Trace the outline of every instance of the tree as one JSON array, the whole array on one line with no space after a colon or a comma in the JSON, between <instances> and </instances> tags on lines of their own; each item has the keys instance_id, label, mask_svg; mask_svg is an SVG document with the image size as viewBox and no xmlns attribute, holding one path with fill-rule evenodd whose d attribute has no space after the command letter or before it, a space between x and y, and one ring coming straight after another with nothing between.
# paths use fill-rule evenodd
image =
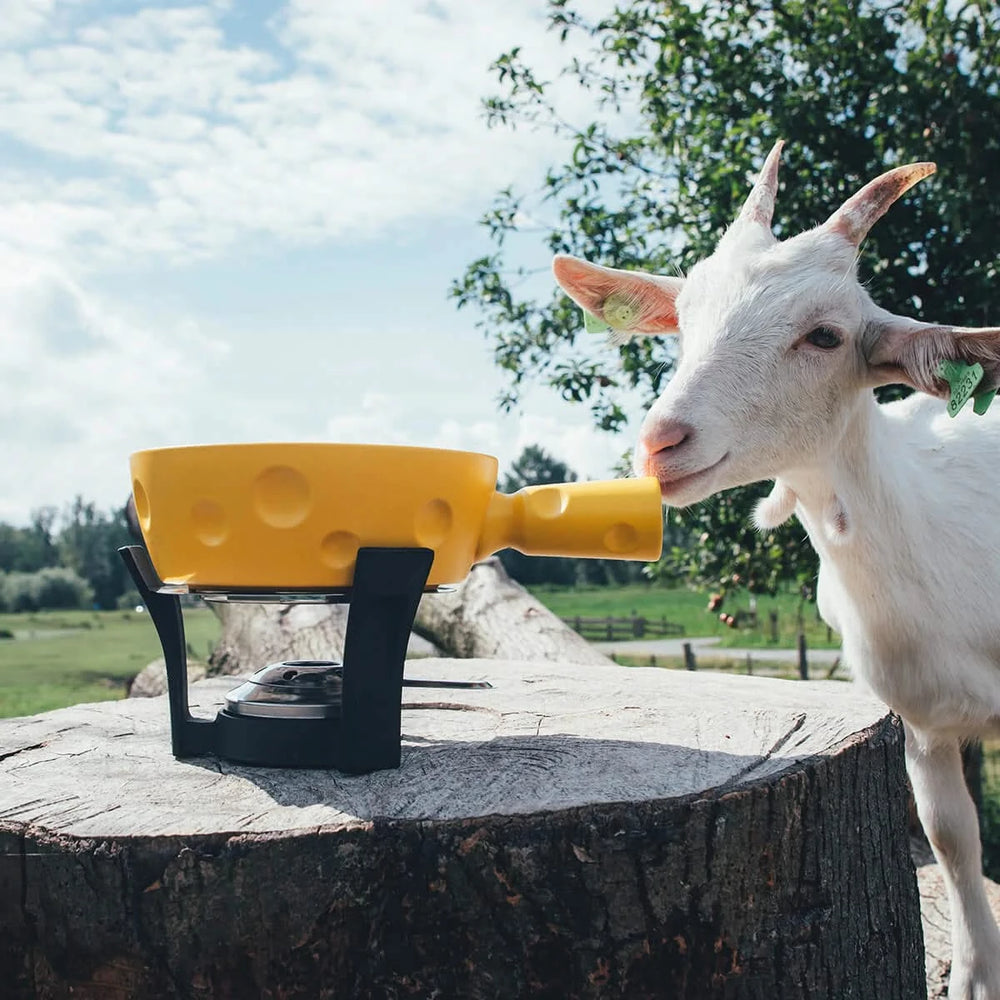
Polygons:
<instances>
[{"instance_id":1,"label":"tree","mask_svg":"<svg viewBox=\"0 0 1000 1000\"><path fill-rule=\"evenodd\" d=\"M24 529L0 523L0 571L10 571L31 573L58 563L58 554L53 537L53 528L56 516L55 508L43 507L32 512L30 525Z\"/></svg>"},{"instance_id":2,"label":"tree","mask_svg":"<svg viewBox=\"0 0 1000 1000\"><path fill-rule=\"evenodd\" d=\"M64 515L64 524L58 536L58 546L62 565L72 569L89 584L93 591L95 602L102 608L115 608L118 599L131 584L124 566L117 553L117 548L132 543L123 508L108 514L98 511L95 504L78 496Z\"/></svg>"},{"instance_id":3,"label":"tree","mask_svg":"<svg viewBox=\"0 0 1000 1000\"><path fill-rule=\"evenodd\" d=\"M576 481L577 475L564 463L556 459L536 443L526 446L501 480L501 489L505 492L512 493L526 486L569 482Z\"/></svg>"},{"instance_id":4,"label":"tree","mask_svg":"<svg viewBox=\"0 0 1000 1000\"><path fill-rule=\"evenodd\" d=\"M582 332L578 311L552 284L534 298L525 294L553 252L570 252L611 266L675 273L708 254L735 214L770 145L780 136L789 140L775 219L776 234L784 237L824 220L841 201L877 173L897 163L932 158L940 165L938 177L914 190L876 226L862 252L861 268L878 302L918 318L980 325L996 321L996 286L1000 263L994 234L1000 224L1000 200L993 197L1000 156L1000 9L985 1L958 5L932 0L632 0L598 21L589 21L567 0L549 0L549 25L588 54L568 57L562 82L592 94L595 121L573 124L562 112L552 83L538 79L515 48L494 64L502 92L485 102L493 126L549 128L565 138L571 151L566 161L549 169L536 192L501 191L484 221L496 252L472 262L451 289L459 307L475 305L509 383L499 405L514 409L526 381L543 381L569 400L588 405L596 425L611 430L625 426L625 396L636 391L650 403L672 370L674 344L640 340L618 348L618 358ZM782 580L812 581L816 559L797 523L759 535L746 526L752 506L768 487L758 483L692 509L671 512L672 521L693 530L701 544L671 551L664 565L684 568L695 580L725 588L736 581L758 591L773 591ZM548 232L541 242L531 234L546 216Z\"/></svg>"}]
</instances>

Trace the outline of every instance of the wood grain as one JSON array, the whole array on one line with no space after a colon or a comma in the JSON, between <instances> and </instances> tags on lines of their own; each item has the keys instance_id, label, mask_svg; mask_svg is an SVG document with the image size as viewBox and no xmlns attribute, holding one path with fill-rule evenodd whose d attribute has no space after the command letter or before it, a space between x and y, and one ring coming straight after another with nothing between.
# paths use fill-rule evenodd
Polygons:
<instances>
[{"instance_id":1,"label":"wood grain","mask_svg":"<svg viewBox=\"0 0 1000 1000\"><path fill-rule=\"evenodd\" d=\"M493 688L456 691L406 688L404 694L402 768L352 778L335 772L259 769L216 760L178 761L171 756L166 702L162 698L79 706L27 719L0 722L0 816L78 836L214 834L312 829L380 818L441 820L562 809L623 800L641 801L689 795L724 786L731 788L774 775L798 760L825 753L885 716L885 708L847 685L774 681L762 687L762 679L627 668L473 660L424 660L408 663L407 674L437 680L489 680ZM210 718L237 681L227 676L192 685L192 712Z\"/></svg>"},{"instance_id":2,"label":"wood grain","mask_svg":"<svg viewBox=\"0 0 1000 1000\"><path fill-rule=\"evenodd\" d=\"M410 662L412 676L491 681L493 689L449 692L405 689L403 767L366 776L240 767L212 758L178 761L170 755L165 699L138 699L78 707L0 724L0 979L12 1000L66 997L282 997L657 998L751 1000L862 997L907 1000L924 994L918 900L907 838L901 728L883 707L846 685L597 666L479 659ZM215 677L192 687L196 710L207 714L235 680Z\"/></svg>"}]
</instances>

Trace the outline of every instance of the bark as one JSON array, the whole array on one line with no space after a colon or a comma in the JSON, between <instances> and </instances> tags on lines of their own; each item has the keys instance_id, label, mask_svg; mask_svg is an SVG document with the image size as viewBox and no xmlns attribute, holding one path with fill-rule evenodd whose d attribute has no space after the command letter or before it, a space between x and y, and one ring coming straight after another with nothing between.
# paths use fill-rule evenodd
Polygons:
<instances>
[{"instance_id":1,"label":"bark","mask_svg":"<svg viewBox=\"0 0 1000 1000\"><path fill-rule=\"evenodd\" d=\"M486 658L602 664L611 662L566 625L506 574L498 558L477 564L454 593L426 595L421 602L413 628L419 638L431 642L433 651L455 658ZM348 611L347 605L305 605L291 606L231 604L212 605L222 622L222 637L210 661L210 673L234 674L250 672L268 663L296 659L342 659Z\"/></svg>"},{"instance_id":2,"label":"bark","mask_svg":"<svg viewBox=\"0 0 1000 1000\"><path fill-rule=\"evenodd\" d=\"M951 914L944 879L940 867L931 856L931 860L918 865L917 871L925 951L925 966L928 1000L943 1000L948 994L947 990L951 963ZM1000 885L988 879L984 880L994 919L1000 924Z\"/></svg>"},{"instance_id":3,"label":"bark","mask_svg":"<svg viewBox=\"0 0 1000 1000\"><path fill-rule=\"evenodd\" d=\"M359 997L776 999L922 998L924 985L917 890L908 848L901 726L884 708L841 685L623 668L480 660L421 662L421 674L438 679L490 679L495 687L447 694L420 688L406 693L402 768L349 779L335 772L252 769L213 759L178 761L170 756L166 705L161 698L111 702L0 722L0 967L4 998ZM192 687L195 710L203 716L232 683L213 678Z\"/></svg>"},{"instance_id":4,"label":"bark","mask_svg":"<svg viewBox=\"0 0 1000 1000\"><path fill-rule=\"evenodd\" d=\"M231 604L212 603L211 607L221 621L222 633L209 661L211 673L228 675L252 672L270 663L288 660L342 660L348 610L346 605L309 605Z\"/></svg>"},{"instance_id":5,"label":"bark","mask_svg":"<svg viewBox=\"0 0 1000 1000\"><path fill-rule=\"evenodd\" d=\"M161 657L150 663L134 677L128 687L127 697L154 697L165 693L168 686L167 682L166 661ZM189 684L202 680L208 675L208 669L205 664L189 658L187 662L187 678Z\"/></svg>"},{"instance_id":6,"label":"bark","mask_svg":"<svg viewBox=\"0 0 1000 1000\"><path fill-rule=\"evenodd\" d=\"M425 596L421 602L415 623L415 631L438 646L447 656L459 658L489 658L607 665L610 660L571 629L519 584L509 577L499 559L495 557L475 565L454 593Z\"/></svg>"}]
</instances>

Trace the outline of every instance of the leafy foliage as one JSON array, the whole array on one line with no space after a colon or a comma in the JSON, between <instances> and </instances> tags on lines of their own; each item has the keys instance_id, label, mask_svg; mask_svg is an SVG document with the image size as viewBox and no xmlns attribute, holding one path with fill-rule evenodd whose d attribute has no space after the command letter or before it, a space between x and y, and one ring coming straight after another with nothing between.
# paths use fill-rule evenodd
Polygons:
<instances>
[{"instance_id":1,"label":"leafy foliage","mask_svg":"<svg viewBox=\"0 0 1000 1000\"><path fill-rule=\"evenodd\" d=\"M775 138L788 139L774 231L784 237L822 221L863 183L891 165L933 157L939 175L916 188L876 226L861 254L861 272L884 307L921 318L975 325L996 321L995 290L1000 263L994 235L1000 225L1000 200L989 196L1000 177L1000 9L984 0L955 5L944 0L632 0L601 20L588 21L569 0L549 0L549 25L584 55L568 56L559 81L540 81L515 48L494 63L501 92L484 102L493 126L549 128L566 140L567 158L549 169L534 192L501 191L484 221L496 251L471 263L451 288L457 305L477 308L498 364L509 376L501 407L516 408L526 382L541 381L572 402L586 405L597 427L623 429L628 398L638 393L647 404L660 392L675 360L672 343L650 340L629 343L614 355L580 330L579 312L552 284L547 294L529 295L552 252L569 252L612 266L678 274L709 252L740 206L755 171ZM781 579L812 579L816 560L798 524L758 536L746 523L753 502L763 491L755 485L670 517L694 530L702 544L667 557L701 582L724 586L736 574L756 589L771 592ZM568 90L589 94L594 121L575 124L564 115L558 96Z\"/></svg>"},{"instance_id":2,"label":"leafy foliage","mask_svg":"<svg viewBox=\"0 0 1000 1000\"><path fill-rule=\"evenodd\" d=\"M0 611L33 612L42 609L81 609L90 607L94 598L94 592L87 582L72 570L62 567L47 567L32 573L16 572L0 575Z\"/></svg>"},{"instance_id":3,"label":"leafy foliage","mask_svg":"<svg viewBox=\"0 0 1000 1000\"><path fill-rule=\"evenodd\" d=\"M577 475L563 462L555 458L536 443L525 447L501 481L501 488L504 492L513 493L526 486L562 483L576 481Z\"/></svg>"},{"instance_id":4,"label":"leafy foliage","mask_svg":"<svg viewBox=\"0 0 1000 1000\"><path fill-rule=\"evenodd\" d=\"M53 527L56 517L55 509L46 507L33 512L30 526L21 528L0 523L0 570L4 570L30 573L58 563L58 555L53 536Z\"/></svg>"},{"instance_id":5,"label":"leafy foliage","mask_svg":"<svg viewBox=\"0 0 1000 1000\"><path fill-rule=\"evenodd\" d=\"M117 548L131 541L123 508L109 513L98 510L95 504L78 497L60 516L54 508L45 507L33 513L30 526L22 528L0 523L0 573L6 572L4 605L12 611L52 608L84 607L96 602L101 608L115 608L120 597L130 585L124 566L117 554Z\"/></svg>"},{"instance_id":6,"label":"leafy foliage","mask_svg":"<svg viewBox=\"0 0 1000 1000\"><path fill-rule=\"evenodd\" d=\"M123 563L117 552L118 548L131 542L123 508L108 514L98 510L94 504L77 497L65 515L65 522L58 539L58 547L63 565L77 572L93 588L95 601L100 608L116 608L118 597L132 584Z\"/></svg>"}]
</instances>

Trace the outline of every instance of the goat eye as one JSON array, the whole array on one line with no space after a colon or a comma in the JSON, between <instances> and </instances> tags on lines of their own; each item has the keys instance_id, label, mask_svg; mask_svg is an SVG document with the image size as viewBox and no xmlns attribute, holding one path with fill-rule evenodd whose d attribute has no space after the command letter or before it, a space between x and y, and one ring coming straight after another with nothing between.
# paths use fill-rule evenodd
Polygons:
<instances>
[{"instance_id":1,"label":"goat eye","mask_svg":"<svg viewBox=\"0 0 1000 1000\"><path fill-rule=\"evenodd\" d=\"M842 342L841 336L835 331L827 327L820 326L814 329L806 335L805 340L810 344L818 348L825 350L831 350L840 346Z\"/></svg>"}]
</instances>

